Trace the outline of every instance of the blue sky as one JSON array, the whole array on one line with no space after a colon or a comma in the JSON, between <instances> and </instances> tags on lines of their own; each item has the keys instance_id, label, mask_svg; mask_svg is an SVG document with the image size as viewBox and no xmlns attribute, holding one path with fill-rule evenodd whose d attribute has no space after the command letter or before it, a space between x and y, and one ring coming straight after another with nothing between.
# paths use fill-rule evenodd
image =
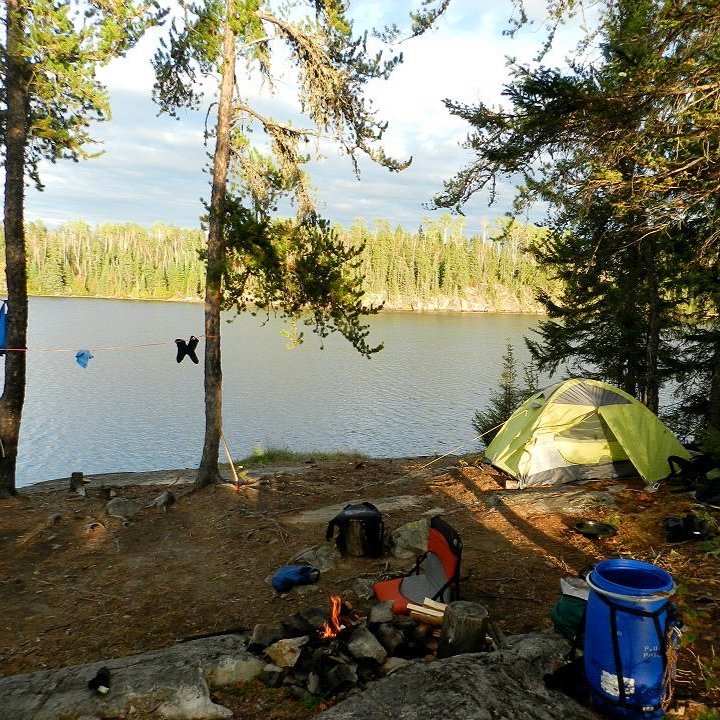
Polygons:
<instances>
[{"instance_id":1,"label":"blue sky","mask_svg":"<svg viewBox=\"0 0 720 720\"><path fill-rule=\"evenodd\" d=\"M372 84L371 95L380 117L389 123L384 146L393 157L414 157L411 167L398 174L362 161L360 180L355 177L349 160L329 145L321 147L324 157L308 166L322 216L347 226L356 218L385 219L413 231L425 216L437 214L423 207L451 176L471 158L467 150L460 147L469 127L449 114L442 103L443 97L470 103L481 101L498 104L503 83L507 81L506 55L529 59L544 39L541 31L528 30L514 40L502 35L513 8L509 0L454 0L433 31L402 44L404 61L387 81ZM111 93L113 119L96 127L95 137L102 142L103 156L78 163L66 161L40 168L46 191L28 188L26 218L53 225L80 218L93 224L104 222L169 223L184 227L197 227L203 210L201 199L210 196L206 149L203 145L204 111L183 116L180 120L158 115L150 96L153 78L149 61L158 37L153 32L125 58L103 70L101 76ZM407 28L407 11L416 4L407 0L354 0L355 29L394 21ZM249 84L250 96L278 117L295 115L292 70L285 68L275 97ZM503 213L513 197L509 185L490 209L484 197L477 196L466 208L468 232L478 232L485 217L491 221ZM570 47L570 32L561 36L560 48ZM564 51L559 48L551 60L560 62ZM540 8L545 4L537 0L528 4Z\"/></svg>"}]
</instances>

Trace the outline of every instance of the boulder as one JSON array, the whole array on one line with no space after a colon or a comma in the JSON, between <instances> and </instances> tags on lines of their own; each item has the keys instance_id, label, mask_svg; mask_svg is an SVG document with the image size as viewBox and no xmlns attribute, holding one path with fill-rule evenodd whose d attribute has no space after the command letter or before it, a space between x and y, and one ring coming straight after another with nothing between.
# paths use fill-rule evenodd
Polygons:
<instances>
[{"instance_id":1,"label":"boulder","mask_svg":"<svg viewBox=\"0 0 720 720\"><path fill-rule=\"evenodd\" d=\"M130 519L142 509L141 505L133 500L121 497L115 497L108 502L105 507L106 513L111 516L120 518L125 521Z\"/></svg>"},{"instance_id":2,"label":"boulder","mask_svg":"<svg viewBox=\"0 0 720 720\"><path fill-rule=\"evenodd\" d=\"M353 583L352 590L359 599L368 600L374 598L374 594L373 587L376 581L375 579L361 578L357 578Z\"/></svg>"},{"instance_id":3,"label":"boulder","mask_svg":"<svg viewBox=\"0 0 720 720\"><path fill-rule=\"evenodd\" d=\"M392 622L394 618L393 607L394 604L392 600L374 603L370 610L368 619L369 623L374 624L388 623Z\"/></svg>"},{"instance_id":4,"label":"boulder","mask_svg":"<svg viewBox=\"0 0 720 720\"><path fill-rule=\"evenodd\" d=\"M525 720L597 720L598 716L561 693L544 688L543 676L561 665L570 645L558 633L546 632L509 638L500 650L490 653L459 655L429 663L414 663L399 669L344 701L317 716L317 720L406 720L437 717L446 720L489 720L521 718Z\"/></svg>"},{"instance_id":5,"label":"boulder","mask_svg":"<svg viewBox=\"0 0 720 720\"><path fill-rule=\"evenodd\" d=\"M294 638L282 639L266 648L265 653L272 661L276 665L281 668L289 668L295 665L303 649L309 639L308 635Z\"/></svg>"},{"instance_id":6,"label":"boulder","mask_svg":"<svg viewBox=\"0 0 720 720\"><path fill-rule=\"evenodd\" d=\"M301 564L308 565L316 568L322 573L326 572L334 568L342 556L337 549L329 545L318 545L303 550L288 561L287 565Z\"/></svg>"},{"instance_id":7,"label":"boulder","mask_svg":"<svg viewBox=\"0 0 720 720\"><path fill-rule=\"evenodd\" d=\"M200 720L231 717L232 713L226 708L213 702L210 696L211 689L249 680L261 673L263 665L259 659L249 654L240 636L227 635L181 643L158 651L86 665L0 678L0 705L3 720L57 720L61 718L84 716L109 718L126 716L134 707L137 714L143 706L156 708L160 715L175 720ZM91 690L88 684L103 666L109 671L109 691L105 694Z\"/></svg>"},{"instance_id":8,"label":"boulder","mask_svg":"<svg viewBox=\"0 0 720 720\"><path fill-rule=\"evenodd\" d=\"M366 626L360 626L354 630L347 644L348 650L352 656L359 660L372 660L379 665L385 662L387 656L387 652L371 631Z\"/></svg>"},{"instance_id":9,"label":"boulder","mask_svg":"<svg viewBox=\"0 0 720 720\"><path fill-rule=\"evenodd\" d=\"M392 554L398 558L413 558L421 554L427 550L427 546L430 521L429 517L425 517L401 526L391 533L390 542Z\"/></svg>"}]
</instances>

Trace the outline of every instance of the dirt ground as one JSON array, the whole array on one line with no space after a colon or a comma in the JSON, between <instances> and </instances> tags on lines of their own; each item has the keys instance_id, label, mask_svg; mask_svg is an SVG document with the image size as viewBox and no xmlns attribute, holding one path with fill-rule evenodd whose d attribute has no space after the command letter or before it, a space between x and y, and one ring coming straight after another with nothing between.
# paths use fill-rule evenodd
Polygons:
<instances>
[{"instance_id":1,"label":"dirt ground","mask_svg":"<svg viewBox=\"0 0 720 720\"><path fill-rule=\"evenodd\" d=\"M357 577L377 579L412 565L412 560L346 558L306 590L277 595L265 579L303 549L325 543L326 522L298 524L298 513L336 503L411 495L420 498L417 507L384 513L387 532L438 507L464 541L462 598L485 603L497 624L507 635L551 627L549 612L559 598L559 579L601 559L621 556L652 561L671 572L679 585L678 602L688 627L679 659L675 696L679 708L720 707L720 658L714 654L720 649L720 541L669 546L663 541L662 522L667 515L682 515L693 509L720 518L718 510L693 507L690 497L667 488L648 494L640 482L627 484L616 494L617 508L574 515L522 516L501 503L491 510L481 501L504 487L501 476L467 458L445 458L427 468L428 458L319 463L274 472L262 483L236 490L230 485L213 487L191 494L181 485L172 488L179 500L166 511L145 507L128 525L104 512L107 496L89 484L87 498L62 488L43 492L21 491L16 498L0 501L0 675L5 676L123 656L166 646L184 638L252 627L259 622L275 623L296 611L328 604L330 595L341 594L362 611L369 603L355 598L352 588ZM619 533L612 538L591 541L573 531L573 524L583 518L616 523ZM118 494L148 504L168 486L140 485L118 488ZM243 712L245 717L269 717L255 695Z\"/></svg>"}]
</instances>

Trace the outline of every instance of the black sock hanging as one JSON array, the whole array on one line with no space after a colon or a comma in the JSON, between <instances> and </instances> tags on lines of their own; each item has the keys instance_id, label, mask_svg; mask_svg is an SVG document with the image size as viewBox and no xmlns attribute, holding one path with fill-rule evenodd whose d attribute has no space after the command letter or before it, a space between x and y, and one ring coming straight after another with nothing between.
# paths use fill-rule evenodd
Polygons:
<instances>
[{"instance_id":1,"label":"black sock hanging","mask_svg":"<svg viewBox=\"0 0 720 720\"><path fill-rule=\"evenodd\" d=\"M186 355L193 363L198 364L199 360L195 351L199 342L198 338L193 335L190 338L188 342L182 339L176 339L175 342L177 346L177 356L176 358L178 364L183 360Z\"/></svg>"}]
</instances>

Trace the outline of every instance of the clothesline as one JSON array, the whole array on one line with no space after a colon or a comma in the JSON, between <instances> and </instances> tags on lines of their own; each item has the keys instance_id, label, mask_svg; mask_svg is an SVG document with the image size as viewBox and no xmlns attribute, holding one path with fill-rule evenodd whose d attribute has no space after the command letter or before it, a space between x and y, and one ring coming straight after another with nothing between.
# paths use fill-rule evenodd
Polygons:
<instances>
[{"instance_id":1,"label":"clothesline","mask_svg":"<svg viewBox=\"0 0 720 720\"><path fill-rule=\"evenodd\" d=\"M102 351L110 351L158 346L172 344L176 344L177 340L150 343L122 345L99 347L92 347L93 352ZM70 352L74 353L78 350L70 348L0 348L4 352ZM197 335L197 339L206 338L213 338L217 336Z\"/></svg>"},{"instance_id":2,"label":"clothesline","mask_svg":"<svg viewBox=\"0 0 720 720\"><path fill-rule=\"evenodd\" d=\"M88 367L88 362L95 357L94 352L123 350L128 349L135 349L173 344L177 346L176 362L180 363L186 356L195 364L199 364L199 360L195 351L199 342L199 338L213 338L218 336L203 335L197 336L191 335L187 342L183 339L176 339L172 341L165 341L150 343L119 345L94 348L92 352L88 349L77 350L68 348L3 348L0 343L0 355L9 352L43 352L74 353L77 364L84 369Z\"/></svg>"},{"instance_id":3,"label":"clothesline","mask_svg":"<svg viewBox=\"0 0 720 720\"><path fill-rule=\"evenodd\" d=\"M87 368L89 360L95 357L89 349L76 350L69 348L9 348L5 347L7 335L7 323L8 305L7 300L2 300L0 306L0 355L10 352L44 352L75 353L76 362L83 368ZM189 340L179 339L150 343L119 345L92 348L96 352L124 350L166 345L174 343L177 347L176 360L178 364L187 356L195 365L200 363L195 351L200 338L216 338L217 336L202 335L198 336L191 335Z\"/></svg>"}]
</instances>

